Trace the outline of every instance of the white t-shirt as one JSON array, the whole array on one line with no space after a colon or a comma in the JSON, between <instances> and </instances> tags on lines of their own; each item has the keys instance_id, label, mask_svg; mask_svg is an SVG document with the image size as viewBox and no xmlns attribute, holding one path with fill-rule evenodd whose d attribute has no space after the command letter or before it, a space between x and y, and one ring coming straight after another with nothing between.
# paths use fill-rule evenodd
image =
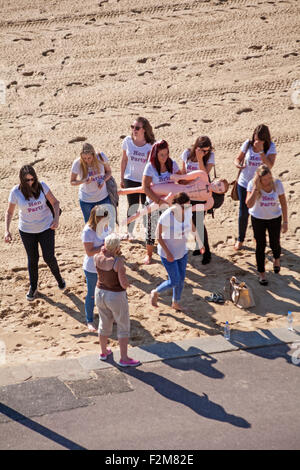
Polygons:
<instances>
[{"instance_id":1,"label":"white t-shirt","mask_svg":"<svg viewBox=\"0 0 300 470\"><path fill-rule=\"evenodd\" d=\"M198 161L192 162L194 161L188 160L188 158L190 154L190 149L186 149L181 155L180 157L185 163L185 165L187 173L191 173L189 172L200 170ZM214 152L211 152L210 156L206 164L211 164L215 165L215 156Z\"/></svg>"},{"instance_id":2,"label":"white t-shirt","mask_svg":"<svg viewBox=\"0 0 300 470\"><path fill-rule=\"evenodd\" d=\"M284 189L281 181L278 179L274 181L276 190L269 193L261 190L261 197L257 199L253 207L249 209L249 213L255 218L268 220L270 219L277 218L282 215L282 211L280 202L278 196L284 194ZM247 190L248 192L252 191L253 187L253 179L248 184Z\"/></svg>"},{"instance_id":3,"label":"white t-shirt","mask_svg":"<svg viewBox=\"0 0 300 470\"><path fill-rule=\"evenodd\" d=\"M165 241L167 245L175 260L181 259L187 252L187 248L186 244L188 236L192 229L192 208L190 207L185 210L185 216L183 222L179 222L174 215L172 208L171 207L165 211L160 217L158 223L162 225L162 237ZM158 253L162 258L167 258L167 256L161 245L158 242Z\"/></svg>"},{"instance_id":4,"label":"white t-shirt","mask_svg":"<svg viewBox=\"0 0 300 470\"><path fill-rule=\"evenodd\" d=\"M138 182L142 181L143 172L148 159L149 154L151 150L152 146L150 143L147 143L143 146L136 146L132 140L131 136L127 136L124 140L122 145L122 149L126 151L126 153L128 160L126 168L124 174L124 178L133 181Z\"/></svg>"},{"instance_id":5,"label":"white t-shirt","mask_svg":"<svg viewBox=\"0 0 300 470\"><path fill-rule=\"evenodd\" d=\"M148 176L152 178L152 184L166 183L171 182L170 179L171 174L175 174L179 171L179 167L175 161L172 161L172 173L168 172L169 171L164 172L159 175L159 174L156 168L149 162L147 163L143 173L143 175ZM153 202L148 197L147 198L148 203L149 202Z\"/></svg>"},{"instance_id":6,"label":"white t-shirt","mask_svg":"<svg viewBox=\"0 0 300 470\"><path fill-rule=\"evenodd\" d=\"M41 191L38 199L32 198L26 200L18 185L14 186L10 193L8 201L13 204L17 204L19 208L19 229L26 233L40 233L49 229L53 221L53 216L47 204L45 194L49 193L49 187L43 182L41 182L44 193Z\"/></svg>"},{"instance_id":7,"label":"white t-shirt","mask_svg":"<svg viewBox=\"0 0 300 470\"><path fill-rule=\"evenodd\" d=\"M246 189L249 182L254 176L255 172L259 166L263 163L261 159L260 154L253 151L251 144L249 144L250 140L249 139L244 142L240 148L241 152L245 153L246 151L244 163L247 166L241 172L238 180L238 184ZM275 143L271 142L269 149L266 154L267 156L271 154L277 154ZM248 151L247 149L248 146Z\"/></svg>"},{"instance_id":8,"label":"white t-shirt","mask_svg":"<svg viewBox=\"0 0 300 470\"><path fill-rule=\"evenodd\" d=\"M94 167L88 167L88 173L87 177L92 178L92 182L88 184L84 183L79 186L79 199L84 202L100 202L108 196L107 188L106 187L106 182L100 190L97 183L103 183L105 172L104 166L101 162L100 158L98 157L100 164L100 169L99 173ZM73 163L71 172L75 174L82 178L82 174L80 164L80 157L73 162ZM107 163L108 159L106 155L102 152L101 153L104 162Z\"/></svg>"},{"instance_id":9,"label":"white t-shirt","mask_svg":"<svg viewBox=\"0 0 300 470\"><path fill-rule=\"evenodd\" d=\"M97 248L103 245L105 238L111 231L110 227L106 227L100 236L98 236L96 231L92 230L92 229L87 223L82 231L81 238L83 243L93 243L93 248ZM93 273L97 273L97 271L94 262L94 257L92 256L90 257L86 254L84 258L83 265L83 269L88 272Z\"/></svg>"}]
</instances>

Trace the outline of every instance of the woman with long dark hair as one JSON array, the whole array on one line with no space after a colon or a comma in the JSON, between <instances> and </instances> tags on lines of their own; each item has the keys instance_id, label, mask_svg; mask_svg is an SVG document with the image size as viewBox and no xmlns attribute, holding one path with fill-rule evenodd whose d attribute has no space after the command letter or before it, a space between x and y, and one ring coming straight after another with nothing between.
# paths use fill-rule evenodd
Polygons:
<instances>
[{"instance_id":1,"label":"woman with long dark hair","mask_svg":"<svg viewBox=\"0 0 300 470\"><path fill-rule=\"evenodd\" d=\"M46 183L39 182L35 170L31 165L26 165L21 168L19 175L20 183L12 188L9 197L9 203L5 217L5 242L11 243L12 237L10 230L11 221L17 204L19 208L19 232L27 254L30 283L30 288L26 296L28 301L34 300L38 287L38 268L39 252L38 247L40 244L44 261L49 267L61 290L65 289L66 285L65 281L62 279L55 255L55 231L58 227L59 221L59 202L52 193ZM52 206L53 215L48 203Z\"/></svg>"},{"instance_id":2,"label":"woman with long dark hair","mask_svg":"<svg viewBox=\"0 0 300 470\"><path fill-rule=\"evenodd\" d=\"M181 174L178 166L176 162L169 157L169 148L168 143L164 140L160 141L155 143L152 147L148 162L144 170L142 184L143 190L147 197L147 201L146 204L150 204L153 201L160 205L166 205L166 201L155 194L151 188L151 185L170 181L170 176L173 174ZM154 248L155 238L155 232L159 215L160 215L159 211L154 212L156 213L148 214L147 219L146 247L147 253L143 264L150 264L151 262Z\"/></svg>"},{"instance_id":3,"label":"woman with long dark hair","mask_svg":"<svg viewBox=\"0 0 300 470\"><path fill-rule=\"evenodd\" d=\"M186 174L198 170L202 170L206 172L209 178L210 171L215 166L215 157L212 144L210 138L207 136L201 136L197 138L192 147L187 149L182 153L181 158L183 160L182 169L182 174ZM193 222L195 226L202 230L202 224L204 228L204 238L203 242L205 247L205 251L202 260L202 264L208 264L211 260L211 254L208 239L207 229L203 223L197 222L197 217L200 217L198 213L193 211ZM200 255L200 251L197 242L193 254L195 256ZM192 206L201 202L202 201L197 201L191 200Z\"/></svg>"},{"instance_id":4,"label":"woman with long dark hair","mask_svg":"<svg viewBox=\"0 0 300 470\"><path fill-rule=\"evenodd\" d=\"M246 140L241 146L240 153L234 161L235 166L240 169L237 188L240 203L239 210L239 214L238 231L239 229L238 239L234 246L235 251L242 249L243 243L245 238L248 222L248 208L246 204L247 188L248 184L255 174L256 170L261 164L265 164L271 170L275 162L276 154L276 148L274 142L272 142L269 129L266 125L262 124L255 128L251 139Z\"/></svg>"},{"instance_id":5,"label":"woman with long dark hair","mask_svg":"<svg viewBox=\"0 0 300 470\"><path fill-rule=\"evenodd\" d=\"M123 141L122 145L121 176L121 180L120 184L121 188L132 188L140 186L142 181L143 173L145 167L152 147L155 141L155 137L153 131L152 126L146 118L139 116L135 120L131 126L131 135L128 135ZM139 203L144 205L147 197L143 194L134 193L127 195L128 206L127 217L129 217L138 210ZM132 233L134 228L134 223L130 223L128 227L129 238L133 237Z\"/></svg>"}]
</instances>

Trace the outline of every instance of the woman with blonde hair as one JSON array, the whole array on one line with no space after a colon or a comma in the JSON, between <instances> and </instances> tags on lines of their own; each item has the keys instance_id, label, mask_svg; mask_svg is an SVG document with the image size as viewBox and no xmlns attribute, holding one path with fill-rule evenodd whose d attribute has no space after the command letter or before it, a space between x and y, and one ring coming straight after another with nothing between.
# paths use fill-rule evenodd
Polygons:
<instances>
[{"instance_id":1,"label":"woman with blonde hair","mask_svg":"<svg viewBox=\"0 0 300 470\"><path fill-rule=\"evenodd\" d=\"M84 143L79 158L74 161L72 166L70 182L72 186L80 185L79 192L79 200L85 223L88 221L91 210L95 205L103 204L107 205L110 212L112 209L110 198L106 186L106 182L111 176L111 171L107 156L102 152L96 154L94 147L88 143Z\"/></svg>"},{"instance_id":2,"label":"woman with blonde hair","mask_svg":"<svg viewBox=\"0 0 300 470\"><path fill-rule=\"evenodd\" d=\"M286 233L288 229L288 217L287 204L282 183L279 179L273 180L272 174L270 168L264 164L257 169L254 178L248 183L246 202L251 218L254 235L256 242L256 259L259 276L259 283L264 286L268 285L265 275L265 259L266 237L266 232L268 230L270 246L274 257L273 264L273 269L275 273L279 273L280 269L280 256L281 252L280 239L280 233Z\"/></svg>"},{"instance_id":3,"label":"woman with blonde hair","mask_svg":"<svg viewBox=\"0 0 300 470\"><path fill-rule=\"evenodd\" d=\"M140 186L142 181L143 173L146 164L152 147L155 141L155 138L151 124L146 118L140 116L136 118L131 126L131 135L126 136L122 144L121 177L120 188L132 188ZM131 216L135 212L136 212L140 203L144 205L147 197L143 194L134 193L127 196L128 206L127 217ZM129 238L133 237L132 233L134 228L134 223L131 223L128 228Z\"/></svg>"},{"instance_id":4,"label":"woman with blonde hair","mask_svg":"<svg viewBox=\"0 0 300 470\"><path fill-rule=\"evenodd\" d=\"M113 233L105 238L104 246L99 253L94 256L95 263L98 275L97 286L95 291L96 303L99 313L99 340L101 351L99 359L105 361L112 352L107 346L108 338L111 334L114 320L117 324L117 332L120 348L120 358L118 365L122 367L138 366L140 362L129 357L127 353L130 330L130 324L128 302L126 290L130 285L127 278L125 264L120 252L120 239L117 234Z\"/></svg>"},{"instance_id":5,"label":"woman with blonde hair","mask_svg":"<svg viewBox=\"0 0 300 470\"><path fill-rule=\"evenodd\" d=\"M93 324L93 317L95 302L95 291L97 280L97 271L93 260L94 255L100 252L102 246L103 246L105 237L110 233L108 212L103 205L97 205L92 208L89 219L82 232L81 238L83 243L86 254L85 255L83 264L83 268L86 279L87 287L87 294L85 300L85 310L87 326L89 331L95 332L96 330Z\"/></svg>"}]
</instances>

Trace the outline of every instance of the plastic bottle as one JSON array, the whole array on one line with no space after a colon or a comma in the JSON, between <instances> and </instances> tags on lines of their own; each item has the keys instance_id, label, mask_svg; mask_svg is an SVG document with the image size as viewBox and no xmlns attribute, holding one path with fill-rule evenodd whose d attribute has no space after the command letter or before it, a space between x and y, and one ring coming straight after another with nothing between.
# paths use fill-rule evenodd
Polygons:
<instances>
[{"instance_id":1,"label":"plastic bottle","mask_svg":"<svg viewBox=\"0 0 300 470\"><path fill-rule=\"evenodd\" d=\"M229 341L230 339L230 329L228 321L226 321L224 329L224 338Z\"/></svg>"},{"instance_id":2,"label":"plastic bottle","mask_svg":"<svg viewBox=\"0 0 300 470\"><path fill-rule=\"evenodd\" d=\"M289 310L287 318L287 322L288 330L293 331L293 318L291 310L290 312Z\"/></svg>"}]
</instances>

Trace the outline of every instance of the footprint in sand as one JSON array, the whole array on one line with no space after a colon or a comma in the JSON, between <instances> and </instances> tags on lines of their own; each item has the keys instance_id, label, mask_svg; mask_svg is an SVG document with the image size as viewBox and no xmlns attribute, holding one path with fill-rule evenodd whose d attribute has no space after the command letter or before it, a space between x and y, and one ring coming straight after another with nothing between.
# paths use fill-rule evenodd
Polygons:
<instances>
[{"instance_id":1,"label":"footprint in sand","mask_svg":"<svg viewBox=\"0 0 300 470\"><path fill-rule=\"evenodd\" d=\"M243 108L239 110L235 113L239 115L241 115L239 114L251 112L254 110L251 108Z\"/></svg>"},{"instance_id":2,"label":"footprint in sand","mask_svg":"<svg viewBox=\"0 0 300 470\"><path fill-rule=\"evenodd\" d=\"M87 140L87 138L85 137L77 137L73 139L71 139L68 143L70 144L78 142L82 142Z\"/></svg>"},{"instance_id":3,"label":"footprint in sand","mask_svg":"<svg viewBox=\"0 0 300 470\"><path fill-rule=\"evenodd\" d=\"M279 177L281 177L286 174L290 172L287 170L284 171L280 173L279 172Z\"/></svg>"},{"instance_id":4,"label":"footprint in sand","mask_svg":"<svg viewBox=\"0 0 300 470\"><path fill-rule=\"evenodd\" d=\"M43 52L42 53L43 56L48 56L56 51L54 50L56 49L50 49L48 50L47 50Z\"/></svg>"}]
</instances>

